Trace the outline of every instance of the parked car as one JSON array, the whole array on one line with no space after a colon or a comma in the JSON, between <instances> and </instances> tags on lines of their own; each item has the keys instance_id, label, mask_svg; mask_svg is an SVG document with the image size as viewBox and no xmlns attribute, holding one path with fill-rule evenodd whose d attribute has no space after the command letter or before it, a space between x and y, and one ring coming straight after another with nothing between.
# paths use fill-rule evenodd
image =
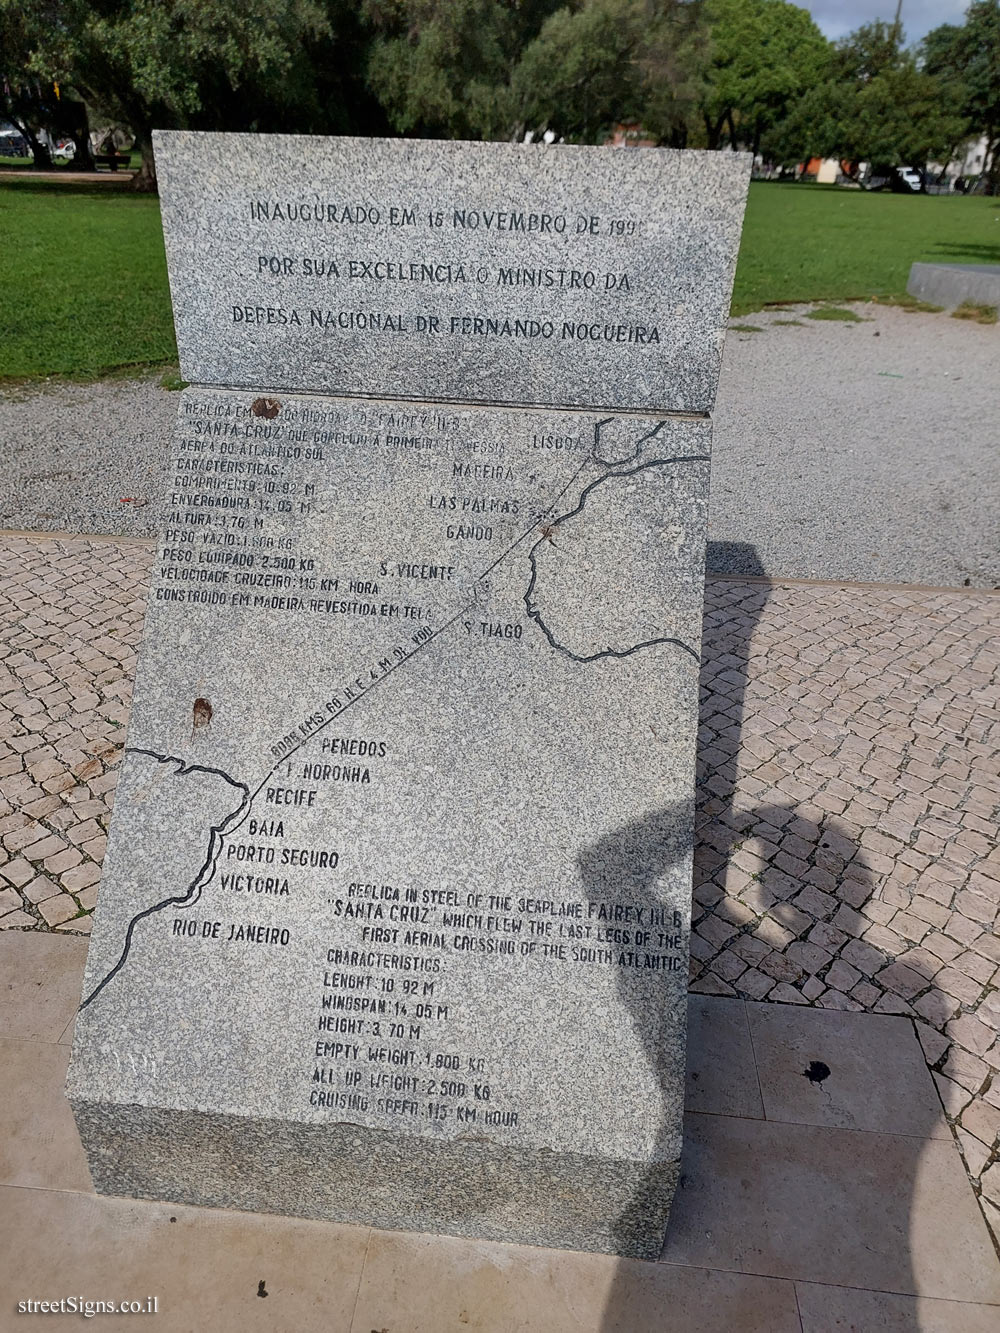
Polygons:
<instances>
[{"instance_id":1,"label":"parked car","mask_svg":"<svg viewBox=\"0 0 1000 1333\"><path fill-rule=\"evenodd\" d=\"M12 131L1 131L0 136L0 156L5 156L21 158L28 158L30 154L27 143L19 133Z\"/></svg>"},{"instance_id":2,"label":"parked car","mask_svg":"<svg viewBox=\"0 0 1000 1333\"><path fill-rule=\"evenodd\" d=\"M904 193L920 193L923 189L923 173L909 167L897 166L892 169L889 183L889 187L893 192Z\"/></svg>"},{"instance_id":3,"label":"parked car","mask_svg":"<svg viewBox=\"0 0 1000 1333\"><path fill-rule=\"evenodd\" d=\"M873 164L863 168L861 177L867 189L874 191L887 189L899 193L920 193L923 187L923 173L913 168L902 166L894 166L886 164Z\"/></svg>"}]
</instances>

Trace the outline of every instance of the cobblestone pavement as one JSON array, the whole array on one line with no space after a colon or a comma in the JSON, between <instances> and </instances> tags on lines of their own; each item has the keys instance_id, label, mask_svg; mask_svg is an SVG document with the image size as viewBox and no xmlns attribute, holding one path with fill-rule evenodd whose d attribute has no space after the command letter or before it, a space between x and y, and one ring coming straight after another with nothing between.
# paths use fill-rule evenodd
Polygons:
<instances>
[{"instance_id":1,"label":"cobblestone pavement","mask_svg":"<svg viewBox=\"0 0 1000 1333\"><path fill-rule=\"evenodd\" d=\"M995 837L1000 805L1000 600L989 593L717 580L707 584L691 990L779 1002L911 1016L990 1226L1000 1242L1000 856ZM0 536L0 928L87 932L97 891L142 622L151 546L145 542Z\"/></svg>"},{"instance_id":2,"label":"cobblestone pavement","mask_svg":"<svg viewBox=\"0 0 1000 1333\"><path fill-rule=\"evenodd\" d=\"M130 704L132 681L145 608L145 585L151 552L149 543L0 537L0 928L29 928L88 933L97 890Z\"/></svg>"}]
</instances>

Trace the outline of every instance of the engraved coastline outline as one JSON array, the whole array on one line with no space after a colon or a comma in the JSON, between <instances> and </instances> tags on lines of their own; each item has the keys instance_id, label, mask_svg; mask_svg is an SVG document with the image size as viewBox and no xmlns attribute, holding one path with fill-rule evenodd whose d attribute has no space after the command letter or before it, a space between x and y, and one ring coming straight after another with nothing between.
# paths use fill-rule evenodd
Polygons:
<instances>
[{"instance_id":1,"label":"engraved coastline outline","mask_svg":"<svg viewBox=\"0 0 1000 1333\"><path fill-rule=\"evenodd\" d=\"M255 801L278 770L288 759L478 606L490 593L489 575L506 560L541 526L542 533L528 550L530 576L523 598L528 618L537 626L553 649L578 663L588 664L604 659L621 659L656 646L675 646L698 661L698 650L678 637L663 634L618 649L608 646L582 656L561 644L543 617L535 598L539 555L543 546L554 539L560 528L582 513L593 494L608 481L633 478L646 470L709 462L709 454L687 454L639 461L646 443L657 438L666 423L665 419L643 433L624 457L607 457L607 440L616 427L628 429L631 423L610 417L594 425L594 447L555 497L533 517L508 546L472 580L472 593L438 628L425 631L423 637L406 651L398 650L396 660L356 693L282 754L253 789L224 771L144 748L128 748L126 753L147 756L158 763L175 765L175 778L199 772L217 776L244 794L238 806L209 828L206 856L184 893L172 895L136 913L128 923L120 956L80 1004L81 1011L99 997L128 961L136 928L144 920L169 907L186 908L196 905L204 889L213 881L224 844L250 816ZM575 506L561 514L554 513L561 500L588 467L596 466L606 469L584 487Z\"/></svg>"}]
</instances>

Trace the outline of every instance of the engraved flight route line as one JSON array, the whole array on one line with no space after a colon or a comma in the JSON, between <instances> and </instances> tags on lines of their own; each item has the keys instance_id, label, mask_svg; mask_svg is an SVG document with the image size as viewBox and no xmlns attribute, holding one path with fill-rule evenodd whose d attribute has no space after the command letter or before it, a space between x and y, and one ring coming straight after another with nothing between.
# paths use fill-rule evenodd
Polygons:
<instances>
[{"instance_id":1,"label":"engraved flight route line","mask_svg":"<svg viewBox=\"0 0 1000 1333\"><path fill-rule=\"evenodd\" d=\"M438 628L419 631L412 648L394 650L398 658L367 684L351 683L356 692L319 723L285 749L253 789L221 770L140 747L129 747L125 753L145 756L164 764L175 764L177 778L199 771L217 776L244 793L239 805L209 830L209 845L203 863L183 894L172 895L136 913L128 923L120 957L80 1004L81 1010L89 1006L121 971L129 957L136 928L144 920L169 907L186 908L196 905L204 889L213 881L226 839L235 834L250 816L255 800L283 765L302 748L466 616L491 589L486 581L494 570L511 556L554 510L585 469L596 464L608 468L608 461L596 452L603 421L594 426L594 447L554 498L543 509L536 511L528 524L501 553L472 580L472 594ZM673 644L698 660L698 653L680 639L665 636L637 643L624 650L607 649L588 656L576 655L558 642L531 603L537 572L535 554L547 537L543 535L528 552L531 574L524 600L529 618L538 625L551 647L576 662L588 663L605 658L623 658L650 647ZM708 455L687 455L653 460L623 470L620 462L585 486L577 506L552 520L553 529L580 513L593 490L611 479L631 476L650 468L708 461ZM662 422L638 440L636 451L623 462L634 461L646 441L655 437L666 423Z\"/></svg>"}]
</instances>

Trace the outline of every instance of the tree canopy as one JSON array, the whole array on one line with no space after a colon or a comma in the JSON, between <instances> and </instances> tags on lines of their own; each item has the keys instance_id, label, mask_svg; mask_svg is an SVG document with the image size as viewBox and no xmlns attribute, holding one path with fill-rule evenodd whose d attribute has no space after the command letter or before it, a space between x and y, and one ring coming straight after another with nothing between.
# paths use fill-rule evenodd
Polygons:
<instances>
[{"instance_id":1,"label":"tree canopy","mask_svg":"<svg viewBox=\"0 0 1000 1333\"><path fill-rule=\"evenodd\" d=\"M237 6L225 0L160 0L155 6L133 0L0 0L0 20L6 26L18 12L26 75L74 88L99 114L127 125L143 153L146 175L152 172L150 137L152 128L257 129L324 129L335 132L363 128L352 121L352 110L370 103L346 56L355 23L347 0L340 9L326 0L245 0Z\"/></svg>"},{"instance_id":2,"label":"tree canopy","mask_svg":"<svg viewBox=\"0 0 1000 1333\"><path fill-rule=\"evenodd\" d=\"M926 71L948 87L950 96L974 134L985 136L987 141L986 158L990 163L990 177L993 194L1000 192L1000 0L974 0L967 10L964 25L944 25L929 32L922 45L923 64Z\"/></svg>"},{"instance_id":3,"label":"tree canopy","mask_svg":"<svg viewBox=\"0 0 1000 1333\"><path fill-rule=\"evenodd\" d=\"M879 21L859 29L834 45L823 81L808 89L774 130L764 148L784 163L808 156L835 157L847 163L907 164L921 168L930 160L946 161L970 131L952 83L921 66L914 53L903 48L897 26Z\"/></svg>"},{"instance_id":4,"label":"tree canopy","mask_svg":"<svg viewBox=\"0 0 1000 1333\"><path fill-rule=\"evenodd\" d=\"M748 149L787 165L817 156L918 165L948 158L964 138L984 133L992 150L994 181L1000 167L1000 0L973 0L963 24L938 27L916 50L906 50L898 24L870 23L836 44L828 42L805 9L786 0L361 0L243 0L157 0L0 0L0 71L6 112L25 133L40 165L46 160L41 128L71 133L86 162L85 114L128 127L144 154L145 180L151 180L150 131L159 127L513 139L545 131L571 142L604 142L619 123L640 126L646 138L676 146Z\"/></svg>"},{"instance_id":5,"label":"tree canopy","mask_svg":"<svg viewBox=\"0 0 1000 1333\"><path fill-rule=\"evenodd\" d=\"M708 148L718 147L727 128L730 144L741 142L758 151L763 135L786 116L790 107L827 74L832 59L829 45L807 11L784 0L708 0L706 11L710 37L709 56L702 77L702 95L698 102Z\"/></svg>"}]
</instances>

